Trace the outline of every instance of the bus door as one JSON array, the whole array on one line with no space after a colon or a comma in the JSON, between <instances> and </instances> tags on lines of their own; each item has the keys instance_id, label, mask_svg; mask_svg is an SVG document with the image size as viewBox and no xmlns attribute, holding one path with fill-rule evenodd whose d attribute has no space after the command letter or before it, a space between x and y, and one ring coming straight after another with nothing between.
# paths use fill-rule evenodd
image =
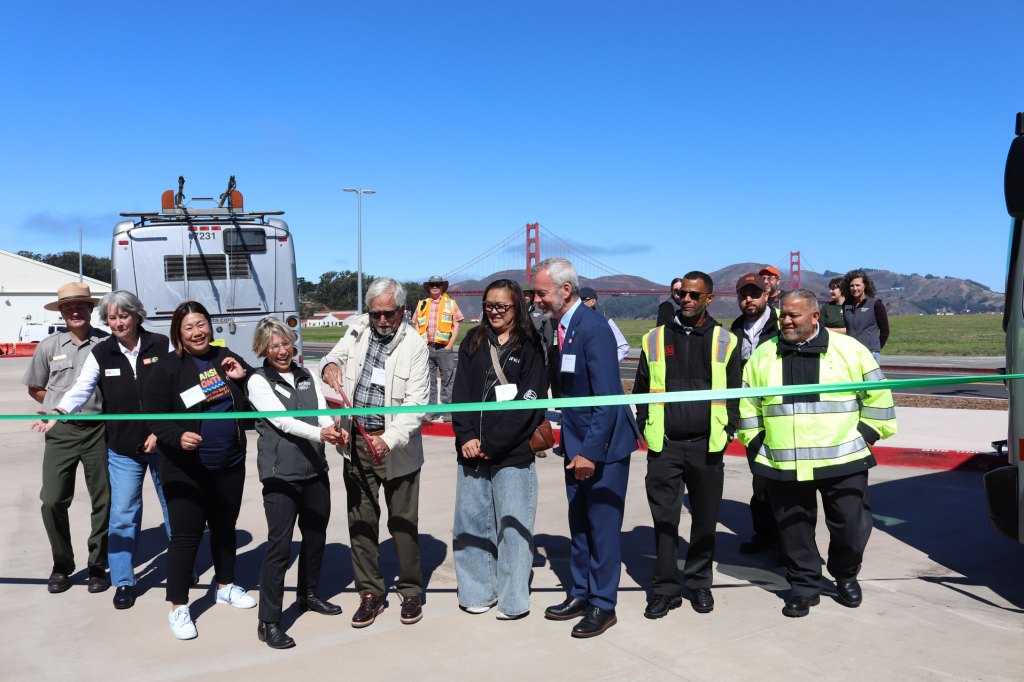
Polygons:
<instances>
[{"instance_id":1,"label":"bus door","mask_svg":"<svg viewBox=\"0 0 1024 682\"><path fill-rule=\"evenodd\" d=\"M1007 209L1012 219L1008 255L1003 328L1005 333L1006 369L1010 374L1024 373L1024 113L1017 113L1016 135L1011 144L1004 175L1004 190ZM1024 543L1024 461L1021 456L1024 449L1024 381L1009 381L1009 429L1007 446L1010 464L987 473L984 478L986 498L991 522L999 533Z\"/></svg>"}]
</instances>

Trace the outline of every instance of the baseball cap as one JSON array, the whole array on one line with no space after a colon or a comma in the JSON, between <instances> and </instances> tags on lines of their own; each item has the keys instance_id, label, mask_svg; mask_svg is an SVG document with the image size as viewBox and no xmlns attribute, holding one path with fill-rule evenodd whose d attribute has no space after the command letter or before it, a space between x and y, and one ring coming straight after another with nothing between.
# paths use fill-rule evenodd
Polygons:
<instances>
[{"instance_id":1,"label":"baseball cap","mask_svg":"<svg viewBox=\"0 0 1024 682\"><path fill-rule=\"evenodd\" d=\"M767 274L772 275L777 277L781 277L779 270L774 267L770 265L766 265L759 271L758 275L762 276Z\"/></svg>"},{"instance_id":2,"label":"baseball cap","mask_svg":"<svg viewBox=\"0 0 1024 682\"><path fill-rule=\"evenodd\" d=\"M738 292L746 286L754 286L762 292L766 290L764 283L761 277L752 273L748 273L738 279L736 285L736 291ZM763 269L762 273L766 271Z\"/></svg>"},{"instance_id":3,"label":"baseball cap","mask_svg":"<svg viewBox=\"0 0 1024 682\"><path fill-rule=\"evenodd\" d=\"M597 299L597 293L593 288L589 287L582 287L579 291L579 295L582 300L585 300L590 298Z\"/></svg>"}]
</instances>

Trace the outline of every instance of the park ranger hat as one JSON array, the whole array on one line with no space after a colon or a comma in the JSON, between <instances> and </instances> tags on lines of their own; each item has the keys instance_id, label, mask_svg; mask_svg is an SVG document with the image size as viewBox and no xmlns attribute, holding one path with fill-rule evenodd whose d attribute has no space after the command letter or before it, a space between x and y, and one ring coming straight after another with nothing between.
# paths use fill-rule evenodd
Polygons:
<instances>
[{"instance_id":1,"label":"park ranger hat","mask_svg":"<svg viewBox=\"0 0 1024 682\"><path fill-rule=\"evenodd\" d=\"M94 306L98 303L98 299L92 297L90 288L87 284L80 282L70 282L60 286L57 291L57 300L43 305L44 309L51 311L58 311L61 305L68 303L87 302Z\"/></svg>"},{"instance_id":2,"label":"park ranger hat","mask_svg":"<svg viewBox=\"0 0 1024 682\"><path fill-rule=\"evenodd\" d=\"M440 285L443 291L447 290L449 283L448 281L440 276L435 275L430 277L427 281L423 283L423 288L429 291L430 287L434 285Z\"/></svg>"}]
</instances>

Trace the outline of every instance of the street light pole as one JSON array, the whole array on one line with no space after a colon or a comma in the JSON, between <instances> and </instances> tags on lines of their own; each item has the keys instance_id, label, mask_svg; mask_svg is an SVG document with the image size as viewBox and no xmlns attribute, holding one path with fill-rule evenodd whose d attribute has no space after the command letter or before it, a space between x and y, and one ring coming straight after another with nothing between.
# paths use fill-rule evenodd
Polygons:
<instances>
[{"instance_id":1,"label":"street light pole","mask_svg":"<svg viewBox=\"0 0 1024 682\"><path fill-rule=\"evenodd\" d=\"M362 259L361 236L361 199L363 194L371 195L376 193L373 189L350 188L344 188L343 192L353 192L357 194L357 314L361 314L363 302L362 285Z\"/></svg>"}]
</instances>

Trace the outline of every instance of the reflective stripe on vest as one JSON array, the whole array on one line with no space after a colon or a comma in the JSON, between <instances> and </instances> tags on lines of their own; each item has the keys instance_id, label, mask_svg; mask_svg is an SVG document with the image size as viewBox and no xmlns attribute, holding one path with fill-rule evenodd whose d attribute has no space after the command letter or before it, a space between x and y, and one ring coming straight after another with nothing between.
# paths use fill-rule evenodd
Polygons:
<instances>
[{"instance_id":1,"label":"reflective stripe on vest","mask_svg":"<svg viewBox=\"0 0 1024 682\"><path fill-rule=\"evenodd\" d=\"M664 393L666 389L666 367L664 347L664 326L660 326L643 336L642 348L648 360L649 393ZM711 390L727 389L727 364L737 344L737 337L721 326L716 325L712 331L711 374ZM665 438L665 403L650 403L648 407L648 412L643 435L651 452L661 452ZM727 425L728 415L725 401L711 401L708 449L712 452L724 450L728 442Z\"/></svg>"},{"instance_id":2,"label":"reflective stripe on vest","mask_svg":"<svg viewBox=\"0 0 1024 682\"><path fill-rule=\"evenodd\" d=\"M433 343L446 343L450 340L454 323L454 314L456 303L452 297L445 293L439 298L438 317ZM422 299L417 308L417 331L427 342L432 343L427 337L428 318L431 305L431 299Z\"/></svg>"}]
</instances>

